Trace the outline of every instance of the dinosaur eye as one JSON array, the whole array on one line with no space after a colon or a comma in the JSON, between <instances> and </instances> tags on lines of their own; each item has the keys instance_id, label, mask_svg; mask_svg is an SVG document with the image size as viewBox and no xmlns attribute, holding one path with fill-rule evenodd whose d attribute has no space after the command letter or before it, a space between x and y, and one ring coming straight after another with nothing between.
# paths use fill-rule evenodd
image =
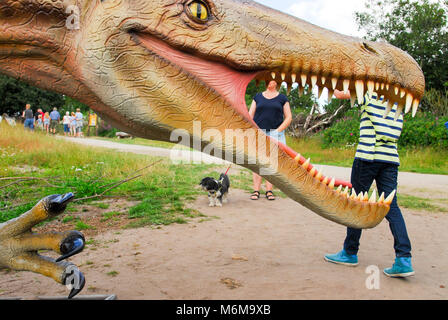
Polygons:
<instances>
[{"instance_id":1,"label":"dinosaur eye","mask_svg":"<svg viewBox=\"0 0 448 320\"><path fill-rule=\"evenodd\" d=\"M190 13L194 18L200 22L207 22L209 18L209 12L208 8L205 3L204 3L200 1L192 1L188 6Z\"/></svg>"}]
</instances>

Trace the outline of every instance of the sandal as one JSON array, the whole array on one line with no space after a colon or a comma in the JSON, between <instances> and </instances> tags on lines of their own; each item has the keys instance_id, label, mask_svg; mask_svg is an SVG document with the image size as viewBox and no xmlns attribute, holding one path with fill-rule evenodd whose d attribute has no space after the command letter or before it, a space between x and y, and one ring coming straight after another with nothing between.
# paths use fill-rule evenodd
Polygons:
<instances>
[{"instance_id":1,"label":"sandal","mask_svg":"<svg viewBox=\"0 0 448 320\"><path fill-rule=\"evenodd\" d=\"M266 194L266 198L271 201L274 201L275 199L275 197L272 191L267 191Z\"/></svg>"},{"instance_id":2,"label":"sandal","mask_svg":"<svg viewBox=\"0 0 448 320\"><path fill-rule=\"evenodd\" d=\"M254 191L251 196L251 200L258 200L260 197L260 192L258 191ZM254 198L255 197L257 198Z\"/></svg>"}]
</instances>

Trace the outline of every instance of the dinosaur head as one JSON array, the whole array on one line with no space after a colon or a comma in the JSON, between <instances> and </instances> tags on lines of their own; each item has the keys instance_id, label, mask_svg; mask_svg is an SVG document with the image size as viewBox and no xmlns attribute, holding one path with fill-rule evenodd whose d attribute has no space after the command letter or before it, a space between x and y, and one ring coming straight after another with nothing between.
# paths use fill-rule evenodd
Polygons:
<instances>
[{"instance_id":1,"label":"dinosaur head","mask_svg":"<svg viewBox=\"0 0 448 320\"><path fill-rule=\"evenodd\" d=\"M397 102L400 110L416 112L424 91L424 77L417 63L406 53L386 43L375 43L338 34L250 1L222 0L95 0L89 1L27 0L19 1L5 0L0 5L0 71L42 87L69 95L87 104L116 127L141 137L169 141L171 133L177 129L186 131L203 146L208 144L249 160L248 145L266 145L271 140L262 134L252 137L242 134L246 131L257 131L257 127L248 114L245 98L246 86L254 79L265 81L274 79L290 86L296 81L302 89L305 85L329 88L330 94L336 89L352 91L354 98L362 99L367 91L376 92L392 104ZM364 194L348 194L334 189L336 184L334 179L324 177L299 155L285 146L274 144L269 154L273 151L279 156L274 172L266 177L290 197L326 218L356 228L366 228L376 226L388 212L390 201L370 199ZM264 156L256 155L254 162L242 164L256 172L265 165ZM232 142L204 133L211 129L225 137L226 130L237 132ZM199 135L194 129L195 123L200 123ZM244 140L243 146L236 144L237 140Z\"/></svg>"}]
</instances>

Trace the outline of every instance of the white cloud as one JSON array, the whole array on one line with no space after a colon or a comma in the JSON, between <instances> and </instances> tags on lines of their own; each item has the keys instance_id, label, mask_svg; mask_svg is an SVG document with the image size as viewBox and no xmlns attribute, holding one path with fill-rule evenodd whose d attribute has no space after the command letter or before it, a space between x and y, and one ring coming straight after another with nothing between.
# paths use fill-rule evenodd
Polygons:
<instances>
[{"instance_id":1,"label":"white cloud","mask_svg":"<svg viewBox=\"0 0 448 320\"><path fill-rule=\"evenodd\" d=\"M281 10L304 20L325 28L347 35L361 37L363 34L358 29L355 19L354 13L357 11L361 11L365 8L364 4L364 0L346 0L342 1L328 0L303 0L301 1L297 1L287 9L283 8Z\"/></svg>"}]
</instances>

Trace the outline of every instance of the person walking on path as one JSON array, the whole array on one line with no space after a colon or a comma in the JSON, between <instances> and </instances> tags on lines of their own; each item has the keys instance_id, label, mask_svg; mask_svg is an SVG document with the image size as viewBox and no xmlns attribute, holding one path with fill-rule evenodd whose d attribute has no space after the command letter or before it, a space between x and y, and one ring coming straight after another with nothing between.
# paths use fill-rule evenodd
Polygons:
<instances>
[{"instance_id":1,"label":"person walking on path","mask_svg":"<svg viewBox=\"0 0 448 320\"><path fill-rule=\"evenodd\" d=\"M397 189L398 169L400 164L397 145L403 126L403 114L399 115L395 122L395 114L397 110L397 104L392 108L391 115L383 116L388 104L382 99L377 99L377 93L371 94L367 93L361 106L361 121L359 142L352 169L351 180L355 192L368 192L374 180L380 194L384 193L386 197ZM386 218L389 223L390 229L394 238L395 261L391 268L387 268L382 271L389 277L407 277L415 274L411 261L411 244L409 239L405 222L397 202L397 196L395 195ZM324 256L326 261L349 266L355 266L359 263L357 255L359 248L362 231L358 229L348 228L342 251L335 254L328 254ZM350 99L350 93L335 90L335 96L339 99Z\"/></svg>"},{"instance_id":2,"label":"person walking on path","mask_svg":"<svg viewBox=\"0 0 448 320\"><path fill-rule=\"evenodd\" d=\"M72 112L70 118L70 134L71 136L76 137L76 127L77 125L76 120L76 116L74 112Z\"/></svg>"},{"instance_id":3,"label":"person walking on path","mask_svg":"<svg viewBox=\"0 0 448 320\"><path fill-rule=\"evenodd\" d=\"M49 131L51 119L49 113L47 112L45 112L43 121L44 125L44 130L45 130L48 135L49 133Z\"/></svg>"},{"instance_id":4,"label":"person walking on path","mask_svg":"<svg viewBox=\"0 0 448 320\"><path fill-rule=\"evenodd\" d=\"M278 92L278 83L272 79L268 84L267 90L256 94L252 102L249 112L250 116L258 126L261 129L269 136L278 141L286 145L285 130L288 128L292 121L292 115L288 98L284 95ZM253 192L251 196L251 200L258 200L260 196L260 190L262 182L262 177L257 174L253 173ZM272 191L273 185L266 180L266 198L269 200L275 200L275 197Z\"/></svg>"},{"instance_id":5,"label":"person walking on path","mask_svg":"<svg viewBox=\"0 0 448 320\"><path fill-rule=\"evenodd\" d=\"M30 104L26 104L26 109L23 111L22 116L24 119L24 128L28 129L32 131L34 130L34 114L31 108L31 106Z\"/></svg>"},{"instance_id":6,"label":"person walking on path","mask_svg":"<svg viewBox=\"0 0 448 320\"><path fill-rule=\"evenodd\" d=\"M81 109L77 108L75 116L76 116L76 131L77 137L82 137L83 123L83 115L80 110Z\"/></svg>"},{"instance_id":7,"label":"person walking on path","mask_svg":"<svg viewBox=\"0 0 448 320\"><path fill-rule=\"evenodd\" d=\"M70 135L70 115L69 111L67 111L63 118L63 122L64 136Z\"/></svg>"},{"instance_id":8,"label":"person walking on path","mask_svg":"<svg viewBox=\"0 0 448 320\"><path fill-rule=\"evenodd\" d=\"M50 114L50 131L52 134L56 134L57 125L58 125L61 119L60 113L58 112L56 106Z\"/></svg>"}]
</instances>

